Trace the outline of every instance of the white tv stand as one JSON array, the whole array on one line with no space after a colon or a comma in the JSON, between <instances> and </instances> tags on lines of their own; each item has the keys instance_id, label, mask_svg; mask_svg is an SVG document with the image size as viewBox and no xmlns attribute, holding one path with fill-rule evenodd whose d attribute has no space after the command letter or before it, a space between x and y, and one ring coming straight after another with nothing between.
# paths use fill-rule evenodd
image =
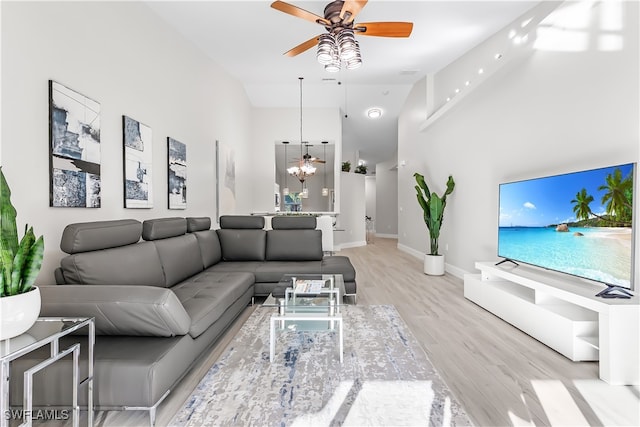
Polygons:
<instances>
[{"instance_id":1,"label":"white tv stand","mask_svg":"<svg viewBox=\"0 0 640 427\"><path fill-rule=\"evenodd\" d=\"M481 274L464 274L464 296L489 311L574 361L599 360L599 377L608 383L618 385L640 385L640 298L637 293L630 299L607 299L594 296L603 288L580 279L528 266L508 263L496 266L494 262L478 262L474 264Z\"/></svg>"}]
</instances>

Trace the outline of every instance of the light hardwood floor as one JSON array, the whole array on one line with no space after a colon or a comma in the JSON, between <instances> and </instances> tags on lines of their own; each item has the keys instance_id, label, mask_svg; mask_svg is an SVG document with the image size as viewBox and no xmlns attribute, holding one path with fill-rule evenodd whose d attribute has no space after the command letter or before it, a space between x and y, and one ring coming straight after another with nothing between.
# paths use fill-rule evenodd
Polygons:
<instances>
[{"instance_id":1,"label":"light hardwood floor","mask_svg":"<svg viewBox=\"0 0 640 427\"><path fill-rule=\"evenodd\" d=\"M640 387L610 386L599 380L597 362L573 362L464 298L462 280L453 276L432 277L422 274L422 261L398 250L396 240L376 238L366 247L345 249L338 254L349 256L357 271L358 304L394 304L434 365L475 424L480 426L549 425L640 426ZM249 306L206 359L201 362L159 408L157 425L168 425L171 418L207 370L216 360L253 309ZM141 411L126 412L98 412L96 426L142 426L148 423L147 414Z\"/></svg>"}]
</instances>

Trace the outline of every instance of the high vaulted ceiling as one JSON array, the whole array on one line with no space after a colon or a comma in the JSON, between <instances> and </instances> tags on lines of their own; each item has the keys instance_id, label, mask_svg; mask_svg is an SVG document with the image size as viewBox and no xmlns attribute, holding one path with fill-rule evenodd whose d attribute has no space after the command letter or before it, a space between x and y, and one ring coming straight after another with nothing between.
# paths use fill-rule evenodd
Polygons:
<instances>
[{"instance_id":1,"label":"high vaulted ceiling","mask_svg":"<svg viewBox=\"0 0 640 427\"><path fill-rule=\"evenodd\" d=\"M401 108L413 84L427 74L438 71L539 3L530 1L404 1L370 0L354 22L407 21L415 23L410 38L389 38L357 36L364 64L359 69L328 73L315 59L315 47L293 58L282 55L289 49L325 31L324 27L270 8L271 1L214 1L148 1L148 6L245 86L250 102L256 107L300 107L299 77L304 77L303 107L339 107L343 118L343 152L359 152L360 157L370 165L389 159L397 149L397 119ZM290 0L289 3L321 16L327 1ZM365 111L371 107L380 107L385 113L376 121L366 118Z\"/></svg>"}]
</instances>

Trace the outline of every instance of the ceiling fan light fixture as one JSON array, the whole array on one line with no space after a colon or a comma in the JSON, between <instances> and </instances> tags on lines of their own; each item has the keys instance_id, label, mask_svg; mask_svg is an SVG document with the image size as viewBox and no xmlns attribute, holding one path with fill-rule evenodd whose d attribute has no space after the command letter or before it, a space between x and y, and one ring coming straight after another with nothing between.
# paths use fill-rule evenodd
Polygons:
<instances>
[{"instance_id":1,"label":"ceiling fan light fixture","mask_svg":"<svg viewBox=\"0 0 640 427\"><path fill-rule=\"evenodd\" d=\"M356 43L356 49L355 51L356 53L354 57L346 61L346 68L350 70L355 69L356 69L362 66L362 60L359 45L359 44L356 40L355 45Z\"/></svg>"},{"instance_id":2,"label":"ceiling fan light fixture","mask_svg":"<svg viewBox=\"0 0 640 427\"><path fill-rule=\"evenodd\" d=\"M325 71L332 73L335 73L340 71L341 66L339 58L338 59L334 58L334 59L331 63L324 65Z\"/></svg>"},{"instance_id":3,"label":"ceiling fan light fixture","mask_svg":"<svg viewBox=\"0 0 640 427\"><path fill-rule=\"evenodd\" d=\"M317 59L320 64L326 65L331 63L337 55L338 46L334 37L332 33L324 33L319 36L319 39L317 53Z\"/></svg>"},{"instance_id":4,"label":"ceiling fan light fixture","mask_svg":"<svg viewBox=\"0 0 640 427\"><path fill-rule=\"evenodd\" d=\"M344 28L338 33L336 38L339 50L339 55L341 60L346 62L353 58L357 55L358 47L356 43L355 37L353 29L348 28Z\"/></svg>"}]
</instances>

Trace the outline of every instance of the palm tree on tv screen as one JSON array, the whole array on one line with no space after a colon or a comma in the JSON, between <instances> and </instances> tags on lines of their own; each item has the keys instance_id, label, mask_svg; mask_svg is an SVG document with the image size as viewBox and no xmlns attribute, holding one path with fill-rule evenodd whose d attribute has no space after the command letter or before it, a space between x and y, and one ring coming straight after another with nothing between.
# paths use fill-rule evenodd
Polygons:
<instances>
[{"instance_id":1,"label":"palm tree on tv screen","mask_svg":"<svg viewBox=\"0 0 640 427\"><path fill-rule=\"evenodd\" d=\"M631 223L631 212L632 206L630 196L628 199L627 194L631 194L632 180L631 174L623 180L620 169L616 169L613 174L609 174L606 179L606 185L602 185L597 189L607 191L602 198L602 203L606 205L606 211L610 216L614 216L617 220L623 223Z\"/></svg>"},{"instance_id":2,"label":"palm tree on tv screen","mask_svg":"<svg viewBox=\"0 0 640 427\"><path fill-rule=\"evenodd\" d=\"M594 201L594 197L588 194L585 188L581 189L576 195L576 198L570 201L574 204L573 209L577 219L582 220L588 220L589 218L596 217L613 225L619 224L623 227L630 227L632 216L632 174L623 179L620 169L616 169L612 174L608 174L605 180L606 184L598 187L598 191L606 191L601 201L605 206L608 217L604 217L594 213L590 207L590 203Z\"/></svg>"},{"instance_id":3,"label":"palm tree on tv screen","mask_svg":"<svg viewBox=\"0 0 640 427\"><path fill-rule=\"evenodd\" d=\"M581 191L576 194L576 198L570 201L574 204L573 210L575 214L577 219L588 219L593 214L589 205L594 199L593 196L587 194L586 188L582 188Z\"/></svg>"}]
</instances>

